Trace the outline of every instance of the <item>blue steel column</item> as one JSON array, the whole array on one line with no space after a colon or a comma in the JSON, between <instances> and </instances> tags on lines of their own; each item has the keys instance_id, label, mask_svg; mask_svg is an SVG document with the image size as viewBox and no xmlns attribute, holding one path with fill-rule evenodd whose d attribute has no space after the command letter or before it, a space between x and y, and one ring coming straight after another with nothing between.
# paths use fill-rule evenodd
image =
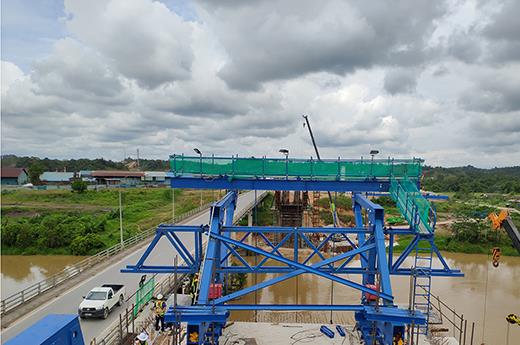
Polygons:
<instances>
[{"instance_id":1,"label":"blue steel column","mask_svg":"<svg viewBox=\"0 0 520 345\"><path fill-rule=\"evenodd\" d=\"M354 211L355 221L356 227L360 228L364 226L363 222L362 209L361 205L357 201L357 193L353 193L352 197L353 213ZM357 236L358 243L358 247L362 247L366 240L366 233L358 233ZM360 256L360 261L362 269L368 269L368 263L364 256ZM368 278L367 274L363 274L362 281L363 285L367 284Z\"/></svg>"},{"instance_id":2,"label":"blue steel column","mask_svg":"<svg viewBox=\"0 0 520 345\"><path fill-rule=\"evenodd\" d=\"M232 226L233 224L234 212L236 208L237 192L232 192L231 200L225 209L225 215L224 226ZM225 258L222 263L219 260L221 266L228 267L229 265L229 249L225 246L221 244L221 250L220 259ZM218 281L222 283L224 277L222 273L218 273ZM224 236L231 238L231 232L220 233ZM227 280L228 276L226 273L226 284L228 283Z\"/></svg>"},{"instance_id":3,"label":"blue steel column","mask_svg":"<svg viewBox=\"0 0 520 345\"><path fill-rule=\"evenodd\" d=\"M220 264L221 244L219 240L209 235L206 253L203 263L199 286L199 293L197 303L199 305L205 305L209 304L209 294L211 283L213 283L213 274ZM211 211L211 217L210 221L209 234L220 235L221 227L224 220L224 215L225 211L236 199L236 192L230 192L221 200L212 206Z\"/></svg>"}]
</instances>

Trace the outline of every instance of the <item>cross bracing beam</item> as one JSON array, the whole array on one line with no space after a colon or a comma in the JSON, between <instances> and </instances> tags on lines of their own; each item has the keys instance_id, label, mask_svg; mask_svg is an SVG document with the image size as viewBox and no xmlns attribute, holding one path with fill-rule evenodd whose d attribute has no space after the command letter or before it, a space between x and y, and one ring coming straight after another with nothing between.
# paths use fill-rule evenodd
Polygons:
<instances>
[{"instance_id":1,"label":"cross bracing beam","mask_svg":"<svg viewBox=\"0 0 520 345\"><path fill-rule=\"evenodd\" d=\"M257 284L235 292L215 300L214 303L218 304L225 303L229 301L250 293L281 282L286 280L297 276L301 274L306 273L305 269L294 270L292 267L291 270L285 275L273 278L262 282ZM374 245L368 245L363 248L359 248L342 254L335 257L329 258L320 262L314 264L310 267L317 269L329 264L355 255L365 250L370 250ZM371 289L367 289L374 292L376 292ZM321 271L326 271L326 269Z\"/></svg>"},{"instance_id":2,"label":"cross bracing beam","mask_svg":"<svg viewBox=\"0 0 520 345\"><path fill-rule=\"evenodd\" d=\"M276 227L276 230L285 235L279 243L275 245L263 234L269 232L260 227L254 227L255 233L260 235L260 239L271 249L271 254L275 253L281 256L283 256L279 249L290 240L292 240L294 252L293 260L298 260L298 247L299 239L303 239L304 241L312 251L306 258L302 258L304 265L311 260L316 254L322 259L324 259L321 250L325 244L332 240L332 236L335 232L330 232L317 246L308 238L306 234L313 233L319 233L319 229L329 230L329 228L299 228L283 227ZM341 228L339 229L344 231L336 233L340 235L350 244L353 249L357 248L357 245L352 242L348 237L347 234L352 229L354 233L358 231L366 231L368 234L368 229ZM226 233L225 229L229 230L232 229L236 233L247 231L248 227L223 227L221 232ZM251 232L247 232L240 240L241 244L245 241ZM266 256L256 267L257 268L261 267L268 259ZM232 253L241 261L243 260L236 252ZM228 253L221 261L227 260L231 253ZM365 257L365 253L360 253L361 257ZM312 229L312 232L302 232L311 229ZM269 230L273 228L269 226Z\"/></svg>"},{"instance_id":3,"label":"cross bracing beam","mask_svg":"<svg viewBox=\"0 0 520 345\"><path fill-rule=\"evenodd\" d=\"M211 236L234 245L238 247L283 263L297 270L284 276L275 278L256 285L217 299L212 302L218 304L223 303L228 300L236 298L262 288L268 286L304 273L311 273L336 282L359 290L365 292L373 294L379 294L383 299L393 300L393 296L383 292L378 292L365 286L323 271L318 267L332 263L374 248L375 244L367 244L366 246L358 248L310 266L305 265L293 260L288 259L282 256L275 255L256 247L251 246L234 240L225 238L219 235L211 234Z\"/></svg>"}]
</instances>

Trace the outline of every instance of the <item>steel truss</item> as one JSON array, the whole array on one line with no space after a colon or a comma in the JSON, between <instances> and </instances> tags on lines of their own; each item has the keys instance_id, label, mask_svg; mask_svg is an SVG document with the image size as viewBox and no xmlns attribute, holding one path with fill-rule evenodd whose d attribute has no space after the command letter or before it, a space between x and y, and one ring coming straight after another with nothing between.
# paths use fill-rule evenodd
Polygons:
<instances>
[{"instance_id":1,"label":"steel truss","mask_svg":"<svg viewBox=\"0 0 520 345\"><path fill-rule=\"evenodd\" d=\"M395 332L403 334L406 325L424 325L427 321L426 315L419 310L398 308L394 302L390 275L416 275L415 269L402 267L405 260L411 253L427 245L440 261L443 268L432 268L427 272L428 276L462 276L462 272L450 268L435 245L432 233L421 233L412 225L406 228L384 227L384 208L365 197L360 191L388 192L389 182L372 179L368 181L313 181L224 178L209 179L201 177L177 177L172 180L172 187L193 188L228 188L233 190L211 207L209 224L197 226L160 225L154 238L137 264L125 267L121 272L136 273L200 273L198 295L194 305L186 307L170 306L165 318L166 322L188 322L188 332L195 331L199 334L198 342L189 344L203 344L216 343L232 310L264 310L353 311L364 341L371 344L374 336L379 344L390 345ZM329 228L242 226L233 226L233 217L237 199L237 188L276 190L317 190L351 192L356 227ZM238 298L303 274L313 274L360 292L362 302L358 305L318 305L228 304ZM210 287L217 283L226 285L228 275L238 273L278 273L276 277L210 300ZM162 237L166 238L184 262L177 266L148 266L145 261ZM352 248L346 252L328 258L323 255L322 248L338 237L348 242ZM393 243L396 235L413 235L413 240L394 262ZM251 264L243 257L246 252L257 254L261 259L255 264ZM362 284L344 278L345 274L362 274ZM310 254L303 255L298 251L300 242L310 249ZM292 244L291 254L282 254L281 247ZM280 239L277 243L270 238L269 234L276 234ZM276 261L280 266L267 265L268 260ZM323 234L323 239L316 241L315 233ZM385 236L389 238L388 252L385 246ZM250 240L255 235L257 246ZM205 251L202 242L206 242ZM374 300L370 295L378 296Z\"/></svg>"}]
</instances>

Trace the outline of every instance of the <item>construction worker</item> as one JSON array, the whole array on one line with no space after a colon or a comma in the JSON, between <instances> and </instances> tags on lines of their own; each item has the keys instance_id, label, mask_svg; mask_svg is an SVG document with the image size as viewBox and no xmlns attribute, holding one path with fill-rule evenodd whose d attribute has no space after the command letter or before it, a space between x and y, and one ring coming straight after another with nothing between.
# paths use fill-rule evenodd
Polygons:
<instances>
[{"instance_id":1,"label":"construction worker","mask_svg":"<svg viewBox=\"0 0 520 345\"><path fill-rule=\"evenodd\" d=\"M134 345L148 345L148 336L145 332L141 332L136 338Z\"/></svg>"},{"instance_id":2,"label":"construction worker","mask_svg":"<svg viewBox=\"0 0 520 345\"><path fill-rule=\"evenodd\" d=\"M393 345L402 345L404 344L403 341L401 334L402 333L397 333L394 337L393 341Z\"/></svg>"},{"instance_id":3,"label":"construction worker","mask_svg":"<svg viewBox=\"0 0 520 345\"><path fill-rule=\"evenodd\" d=\"M164 317L167 310L167 305L163 298L163 294L159 294L156 298L154 306L156 318L155 321L155 327L156 331L160 331L158 330L164 331L165 330L165 326ZM159 323L161 324L160 329L159 327Z\"/></svg>"},{"instance_id":4,"label":"construction worker","mask_svg":"<svg viewBox=\"0 0 520 345\"><path fill-rule=\"evenodd\" d=\"M192 301L192 306L195 302L196 294L198 286L198 273L195 273L193 278L191 282L190 290L190 294Z\"/></svg>"},{"instance_id":5,"label":"construction worker","mask_svg":"<svg viewBox=\"0 0 520 345\"><path fill-rule=\"evenodd\" d=\"M394 337L394 341L391 343L394 345L401 345L405 344L403 342L403 336L402 338L401 333L397 333Z\"/></svg>"}]
</instances>

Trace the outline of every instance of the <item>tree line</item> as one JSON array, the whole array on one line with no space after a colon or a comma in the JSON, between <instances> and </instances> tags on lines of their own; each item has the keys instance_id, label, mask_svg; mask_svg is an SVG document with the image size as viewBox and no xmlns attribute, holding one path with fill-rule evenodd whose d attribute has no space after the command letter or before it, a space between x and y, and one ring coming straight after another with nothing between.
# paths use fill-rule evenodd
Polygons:
<instances>
[{"instance_id":1,"label":"tree line","mask_svg":"<svg viewBox=\"0 0 520 345\"><path fill-rule=\"evenodd\" d=\"M469 193L473 192L490 193L500 193L504 194L513 193L520 193L520 166L486 169L481 169L470 166L464 167L446 168L440 167L425 167L422 182L422 189L435 192L450 192Z\"/></svg>"},{"instance_id":2,"label":"tree line","mask_svg":"<svg viewBox=\"0 0 520 345\"><path fill-rule=\"evenodd\" d=\"M1 155L1 162L3 167L13 167L26 168L41 171L69 171L74 172L82 170L129 170L129 164L135 161L129 157L123 161L115 161L102 158L90 159L85 158L77 159L64 159L66 160L23 156L9 155ZM165 171L169 169L168 160L139 159L140 170Z\"/></svg>"}]
</instances>

